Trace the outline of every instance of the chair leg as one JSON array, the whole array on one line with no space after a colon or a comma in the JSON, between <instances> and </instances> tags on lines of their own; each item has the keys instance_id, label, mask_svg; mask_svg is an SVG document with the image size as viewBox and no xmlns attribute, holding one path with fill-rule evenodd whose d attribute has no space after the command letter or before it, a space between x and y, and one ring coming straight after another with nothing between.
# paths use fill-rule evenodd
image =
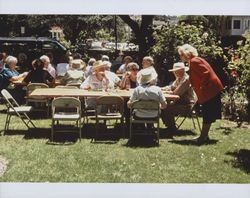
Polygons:
<instances>
[{"instance_id":1,"label":"chair leg","mask_svg":"<svg viewBox=\"0 0 250 198\"><path fill-rule=\"evenodd\" d=\"M54 127L55 121L53 119L52 121L51 134L51 140L53 143L54 131Z\"/></svg>"},{"instance_id":2,"label":"chair leg","mask_svg":"<svg viewBox=\"0 0 250 198\"><path fill-rule=\"evenodd\" d=\"M196 129L196 125L194 119L194 117L192 115L191 117L194 128L195 129Z\"/></svg>"},{"instance_id":3,"label":"chair leg","mask_svg":"<svg viewBox=\"0 0 250 198\"><path fill-rule=\"evenodd\" d=\"M81 127L82 129L81 122L81 118L77 121L77 125L79 128L79 138L81 142L82 137L81 133L82 135Z\"/></svg>"},{"instance_id":4,"label":"chair leg","mask_svg":"<svg viewBox=\"0 0 250 198\"><path fill-rule=\"evenodd\" d=\"M198 127L201 133L201 127L198 116L196 116L196 120L197 120Z\"/></svg>"},{"instance_id":5,"label":"chair leg","mask_svg":"<svg viewBox=\"0 0 250 198\"><path fill-rule=\"evenodd\" d=\"M130 119L129 130L129 141L133 140L132 139L132 119Z\"/></svg>"},{"instance_id":6,"label":"chair leg","mask_svg":"<svg viewBox=\"0 0 250 198\"><path fill-rule=\"evenodd\" d=\"M184 117L180 124L177 126L177 128L178 130L186 119L188 117Z\"/></svg>"},{"instance_id":7,"label":"chair leg","mask_svg":"<svg viewBox=\"0 0 250 198\"><path fill-rule=\"evenodd\" d=\"M5 135L5 133L9 128L9 126L11 115L10 115L7 113L6 119L5 126L4 130L3 135Z\"/></svg>"}]
</instances>

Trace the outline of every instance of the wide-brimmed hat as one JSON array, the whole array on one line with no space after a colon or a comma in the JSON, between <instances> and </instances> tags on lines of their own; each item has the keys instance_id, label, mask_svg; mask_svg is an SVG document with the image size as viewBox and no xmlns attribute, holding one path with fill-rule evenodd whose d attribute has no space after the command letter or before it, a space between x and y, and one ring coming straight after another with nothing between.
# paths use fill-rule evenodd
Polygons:
<instances>
[{"instance_id":1,"label":"wide-brimmed hat","mask_svg":"<svg viewBox=\"0 0 250 198\"><path fill-rule=\"evenodd\" d=\"M73 59L71 63L71 68L75 69L79 69L79 70L84 68L85 67L85 63L80 59Z\"/></svg>"},{"instance_id":2,"label":"wide-brimmed hat","mask_svg":"<svg viewBox=\"0 0 250 198\"><path fill-rule=\"evenodd\" d=\"M147 69L142 69L138 74L137 80L139 84L144 85L142 84L147 84L157 79L157 74L156 72L152 72L152 70L145 68Z\"/></svg>"},{"instance_id":3,"label":"wide-brimmed hat","mask_svg":"<svg viewBox=\"0 0 250 198\"><path fill-rule=\"evenodd\" d=\"M184 63L182 62L178 62L173 64L173 69L168 70L168 71L173 72L178 70L183 69L186 71L190 70L189 69L189 67L186 67Z\"/></svg>"},{"instance_id":4,"label":"wide-brimmed hat","mask_svg":"<svg viewBox=\"0 0 250 198\"><path fill-rule=\"evenodd\" d=\"M92 71L94 71L102 67L105 67L106 65L103 61L99 60L95 62L92 67Z\"/></svg>"}]
</instances>

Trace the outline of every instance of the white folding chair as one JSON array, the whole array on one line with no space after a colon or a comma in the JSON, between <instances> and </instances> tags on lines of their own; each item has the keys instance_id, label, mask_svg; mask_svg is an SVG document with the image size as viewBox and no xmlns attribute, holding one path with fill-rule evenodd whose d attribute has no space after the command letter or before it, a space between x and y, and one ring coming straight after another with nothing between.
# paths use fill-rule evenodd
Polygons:
<instances>
[{"instance_id":1,"label":"white folding chair","mask_svg":"<svg viewBox=\"0 0 250 198\"><path fill-rule=\"evenodd\" d=\"M148 100L139 100L133 102L130 109L130 139L129 137L130 142L131 142L134 136L139 135L156 135L156 143L159 145L159 130L160 110L160 105L158 101ZM134 116L134 112L137 110L142 110L157 111L157 115L156 117L148 118L149 117L141 118L139 119ZM155 128L149 129L146 127L141 129L137 129L132 125L134 124L139 124L143 125L148 124L156 124L157 126L156 130L156 134L155 133Z\"/></svg>"},{"instance_id":2,"label":"white folding chair","mask_svg":"<svg viewBox=\"0 0 250 198\"><path fill-rule=\"evenodd\" d=\"M4 133L9 129L10 119L11 121L11 116L15 115L18 116L27 127L29 129L30 127L30 123L32 127L36 128L36 127L27 114L27 113L31 112L32 108L32 106L20 106L12 96L6 89L3 89L1 92L1 93L4 98L6 102L7 111L7 115L5 124Z\"/></svg>"},{"instance_id":3,"label":"white folding chair","mask_svg":"<svg viewBox=\"0 0 250 198\"><path fill-rule=\"evenodd\" d=\"M75 131L79 133L79 137L81 141L81 130L82 126L81 121L81 102L78 98L72 97L57 97L59 98L55 98L52 102L52 124L51 135L51 139L53 142L54 134L55 133L60 131L63 132L71 132L73 131L74 127L77 127ZM74 122L74 125L71 124L71 127L64 125L58 126L60 125L60 121L68 122L66 123L68 124Z\"/></svg>"},{"instance_id":4,"label":"white folding chair","mask_svg":"<svg viewBox=\"0 0 250 198\"><path fill-rule=\"evenodd\" d=\"M106 125L107 127L115 124L112 122L110 121L119 121L122 127L122 135L124 138L124 101L122 97L118 96L99 96L96 101L95 116L93 117L95 120L95 138L91 140L97 139L99 135L99 129L100 131L99 125L102 120ZM111 123L112 124L108 125L108 122L111 122Z\"/></svg>"},{"instance_id":5,"label":"white folding chair","mask_svg":"<svg viewBox=\"0 0 250 198\"><path fill-rule=\"evenodd\" d=\"M31 92L38 88L49 88L49 86L47 84L43 83L29 83L27 86L26 103L27 105L31 103L33 103L34 109L32 110L37 111L45 111L47 112L47 116L49 116L50 108L50 100L48 98L40 96L39 97L31 96L30 97ZM47 109L43 108L46 107L47 107Z\"/></svg>"}]
</instances>

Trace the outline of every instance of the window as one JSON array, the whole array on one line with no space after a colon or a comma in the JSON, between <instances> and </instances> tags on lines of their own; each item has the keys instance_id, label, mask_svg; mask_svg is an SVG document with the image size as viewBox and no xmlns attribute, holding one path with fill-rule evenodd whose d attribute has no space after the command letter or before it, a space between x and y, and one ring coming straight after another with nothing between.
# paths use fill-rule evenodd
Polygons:
<instances>
[{"instance_id":1,"label":"window","mask_svg":"<svg viewBox=\"0 0 250 198\"><path fill-rule=\"evenodd\" d=\"M233 29L241 29L241 21L239 20L234 20L233 23Z\"/></svg>"}]
</instances>

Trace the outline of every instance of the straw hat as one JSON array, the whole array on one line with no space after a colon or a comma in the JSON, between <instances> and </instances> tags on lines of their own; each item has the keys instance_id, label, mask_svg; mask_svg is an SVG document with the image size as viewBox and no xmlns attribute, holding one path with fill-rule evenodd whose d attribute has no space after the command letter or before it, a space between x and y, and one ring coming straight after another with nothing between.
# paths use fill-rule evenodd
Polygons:
<instances>
[{"instance_id":1,"label":"straw hat","mask_svg":"<svg viewBox=\"0 0 250 198\"><path fill-rule=\"evenodd\" d=\"M145 84L147 84L157 79L157 75L156 72L152 72L152 70L146 69L142 69L138 74L140 75L137 78L138 83L142 85Z\"/></svg>"},{"instance_id":2,"label":"straw hat","mask_svg":"<svg viewBox=\"0 0 250 198\"><path fill-rule=\"evenodd\" d=\"M184 69L186 71L190 70L189 69L189 67L186 67L184 63L182 62L176 62L178 63L174 63L173 67L174 68L167 71L172 72L182 69Z\"/></svg>"},{"instance_id":3,"label":"straw hat","mask_svg":"<svg viewBox=\"0 0 250 198\"><path fill-rule=\"evenodd\" d=\"M99 60L95 62L92 67L92 71L94 71L98 69L106 66L106 65L103 61Z\"/></svg>"},{"instance_id":4,"label":"straw hat","mask_svg":"<svg viewBox=\"0 0 250 198\"><path fill-rule=\"evenodd\" d=\"M85 67L85 63L80 59L73 59L71 63L71 68L75 69L79 69L79 70L84 68Z\"/></svg>"}]
</instances>

